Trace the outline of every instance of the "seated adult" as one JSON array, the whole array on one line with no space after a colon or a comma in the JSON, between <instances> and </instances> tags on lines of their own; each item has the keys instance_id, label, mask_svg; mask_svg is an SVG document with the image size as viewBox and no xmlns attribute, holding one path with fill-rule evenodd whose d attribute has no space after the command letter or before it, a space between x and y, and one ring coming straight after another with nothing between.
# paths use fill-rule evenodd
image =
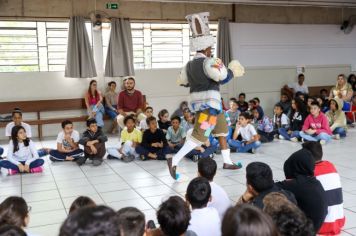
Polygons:
<instances>
[{"instance_id":1,"label":"seated adult","mask_svg":"<svg viewBox=\"0 0 356 236\"><path fill-rule=\"evenodd\" d=\"M135 89L135 80L133 77L129 77L124 81L124 85L125 89L119 93L118 104L118 110L119 114L117 117L117 121L121 129L125 128L124 127L124 118L129 115L133 115L137 118L138 122L146 118L144 114L142 113L143 101L143 97L141 92Z\"/></svg>"},{"instance_id":2,"label":"seated adult","mask_svg":"<svg viewBox=\"0 0 356 236\"><path fill-rule=\"evenodd\" d=\"M348 80L347 81L352 87L354 95L356 95L356 76L355 74L351 74L348 76Z\"/></svg>"},{"instance_id":3,"label":"seated adult","mask_svg":"<svg viewBox=\"0 0 356 236\"><path fill-rule=\"evenodd\" d=\"M349 111L350 109L350 101L352 97L353 93L352 86L348 83L347 82L344 74L340 74L337 78L337 82L335 86L330 90L329 99L336 98L342 99L344 102L343 109L341 110L345 111Z\"/></svg>"},{"instance_id":4,"label":"seated adult","mask_svg":"<svg viewBox=\"0 0 356 236\"><path fill-rule=\"evenodd\" d=\"M314 228L315 232L318 232L325 219L328 211L328 207L325 192L320 182L314 176L314 172L315 162L311 153L311 152L304 148L292 154L284 163L284 171L286 180L277 183L278 186L293 193L297 201L299 207L305 214L309 218L313 221Z\"/></svg>"},{"instance_id":5,"label":"seated adult","mask_svg":"<svg viewBox=\"0 0 356 236\"><path fill-rule=\"evenodd\" d=\"M107 90L105 94L105 111L108 116L113 120L114 120L111 132L114 133L116 133L117 129L117 125L116 118L118 114L117 107L118 98L118 94L116 91L116 82L114 81L112 81L108 83L108 87Z\"/></svg>"},{"instance_id":6,"label":"seated adult","mask_svg":"<svg viewBox=\"0 0 356 236\"><path fill-rule=\"evenodd\" d=\"M104 126L103 117L105 111L104 107L102 103L103 102L103 98L101 94L97 89L97 81L95 80L91 80L89 84L89 87L87 92L85 95L85 102L89 118L95 118L96 121L98 126L102 128Z\"/></svg>"},{"instance_id":7,"label":"seated adult","mask_svg":"<svg viewBox=\"0 0 356 236\"><path fill-rule=\"evenodd\" d=\"M188 108L188 102L186 101L184 101L180 103L179 108L176 109L172 114L170 118L172 119L174 117L179 116L177 117L182 117L184 114L184 110Z\"/></svg>"},{"instance_id":8,"label":"seated adult","mask_svg":"<svg viewBox=\"0 0 356 236\"><path fill-rule=\"evenodd\" d=\"M298 92L300 92L304 94L309 94L308 86L304 83L305 79L305 78L304 74L299 74L298 77L298 82L293 83L288 85L285 85L283 88L292 92L295 94Z\"/></svg>"},{"instance_id":9,"label":"seated adult","mask_svg":"<svg viewBox=\"0 0 356 236\"><path fill-rule=\"evenodd\" d=\"M246 180L247 188L244 194L238 199L237 205L245 203L250 203L261 209L264 207L263 200L266 195L273 192L277 192L282 194L293 203L297 204L294 195L290 192L282 189L275 184L273 180L273 174L271 168L267 164L260 162L251 162L246 168Z\"/></svg>"}]
</instances>

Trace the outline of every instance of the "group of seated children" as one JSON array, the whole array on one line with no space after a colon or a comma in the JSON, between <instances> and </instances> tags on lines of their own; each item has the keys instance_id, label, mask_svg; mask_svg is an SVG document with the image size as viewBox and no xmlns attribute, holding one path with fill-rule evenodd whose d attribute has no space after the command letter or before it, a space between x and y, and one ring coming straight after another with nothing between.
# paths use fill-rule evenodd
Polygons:
<instances>
[{"instance_id":1,"label":"group of seated children","mask_svg":"<svg viewBox=\"0 0 356 236\"><path fill-rule=\"evenodd\" d=\"M150 220L146 223L145 215L135 207L125 207L116 212L108 206L97 206L94 201L87 197L82 196L77 198L71 205L67 219L61 224L59 236L82 235L96 235L117 236L121 235L144 236L220 236L240 235L245 236L253 235L282 236L339 235L345 223L341 183L340 178L333 164L322 160L322 145L318 142L313 141L304 143L302 148L291 155L284 163L284 172L286 180L274 183L272 170L267 164L260 162L252 162L246 168L246 190L240 197L234 206L223 188L214 182L218 164L210 157L198 160L198 176L189 182L184 199L179 196L172 196L161 203L157 210L156 220ZM7 235L11 232L17 232L10 235L29 235L27 227L29 223L30 208L22 197L8 197L0 205L0 235ZM158 229L154 222L160 223Z\"/></svg>"}]
</instances>

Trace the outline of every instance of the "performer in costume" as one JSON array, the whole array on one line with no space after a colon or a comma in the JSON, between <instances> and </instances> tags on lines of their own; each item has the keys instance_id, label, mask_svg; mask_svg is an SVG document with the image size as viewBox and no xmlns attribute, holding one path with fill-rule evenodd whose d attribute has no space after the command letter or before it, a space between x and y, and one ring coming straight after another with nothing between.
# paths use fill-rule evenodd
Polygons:
<instances>
[{"instance_id":1,"label":"performer in costume","mask_svg":"<svg viewBox=\"0 0 356 236\"><path fill-rule=\"evenodd\" d=\"M183 86L190 87L190 103L192 110L196 111L196 116L194 128L192 135L187 139L184 145L174 157L168 157L167 160L170 173L172 178L176 179L176 168L181 159L189 152L193 149L205 143L211 133L216 137L218 137L224 162L223 169L230 169L235 170L241 168L241 164L237 165L232 162L226 139L228 132L228 128L225 114L222 108L220 91L219 90L220 84L225 84L235 77L241 77L244 73L244 69L238 61L231 61L227 69L219 58L212 58L211 51L215 41L214 37L210 33L208 22L209 12L202 12L204 13L193 14L186 17L192 31L192 38L190 43L191 51L197 52L193 60L189 61L182 70L178 78L178 84Z\"/></svg>"}]
</instances>

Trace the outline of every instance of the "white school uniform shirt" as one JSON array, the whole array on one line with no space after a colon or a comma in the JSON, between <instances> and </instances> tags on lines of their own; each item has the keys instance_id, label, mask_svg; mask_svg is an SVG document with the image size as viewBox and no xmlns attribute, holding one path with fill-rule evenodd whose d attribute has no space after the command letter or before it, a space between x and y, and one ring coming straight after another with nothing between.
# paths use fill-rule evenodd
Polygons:
<instances>
[{"instance_id":1,"label":"white school uniform shirt","mask_svg":"<svg viewBox=\"0 0 356 236\"><path fill-rule=\"evenodd\" d=\"M307 94L309 93L308 87L304 82L303 85L299 85L299 84L300 83L297 82L293 83L287 86L290 88L294 88L293 89L295 93L300 92Z\"/></svg>"},{"instance_id":2,"label":"white school uniform shirt","mask_svg":"<svg viewBox=\"0 0 356 236\"><path fill-rule=\"evenodd\" d=\"M238 130L238 134L241 134L242 138L246 141L250 141L253 137L253 136L257 135L256 129L255 129L253 125L249 124L248 124L244 127L240 126L240 128Z\"/></svg>"},{"instance_id":3,"label":"white school uniform shirt","mask_svg":"<svg viewBox=\"0 0 356 236\"><path fill-rule=\"evenodd\" d=\"M208 207L212 207L216 209L217 210L221 221L222 221L224 216L227 209L232 206L231 200L229 198L227 194L223 188L217 184L213 182L210 182L211 190L212 201L208 203Z\"/></svg>"},{"instance_id":4,"label":"white school uniform shirt","mask_svg":"<svg viewBox=\"0 0 356 236\"><path fill-rule=\"evenodd\" d=\"M29 124L22 122L21 121L21 126L23 126L26 132L26 136L29 138L33 137L32 136L31 127ZM11 133L12 129L15 125L14 122L11 122L7 124L5 130L5 136L7 137L11 137Z\"/></svg>"},{"instance_id":5,"label":"white school uniform shirt","mask_svg":"<svg viewBox=\"0 0 356 236\"><path fill-rule=\"evenodd\" d=\"M221 234L221 221L218 213L216 209L212 207L204 207L206 208L192 210L190 223L188 227L188 230L190 230L194 232L199 236L220 236Z\"/></svg>"},{"instance_id":6,"label":"white school uniform shirt","mask_svg":"<svg viewBox=\"0 0 356 236\"><path fill-rule=\"evenodd\" d=\"M35 160L39 158L37 150L33 141L31 139L29 142L29 146L26 147L23 142L19 144L19 148L20 149L15 152L13 152L14 148L13 142L11 139L8 147L7 160L16 165L19 165L21 160L21 162L25 162L26 165L28 165Z\"/></svg>"},{"instance_id":7,"label":"white school uniform shirt","mask_svg":"<svg viewBox=\"0 0 356 236\"><path fill-rule=\"evenodd\" d=\"M283 112L280 119L281 125L282 126L288 126L289 124L289 120L288 116L284 113ZM277 121L277 117L278 116L274 115L273 119L273 123L274 125Z\"/></svg>"},{"instance_id":8,"label":"white school uniform shirt","mask_svg":"<svg viewBox=\"0 0 356 236\"><path fill-rule=\"evenodd\" d=\"M65 135L64 136L64 131L61 131L58 135L56 141L57 143L62 144L63 148L66 149L72 149L71 145L66 141L64 137ZM73 131L71 135L71 139L72 137L73 142L78 143L80 138L80 135L78 131L74 130Z\"/></svg>"}]
</instances>

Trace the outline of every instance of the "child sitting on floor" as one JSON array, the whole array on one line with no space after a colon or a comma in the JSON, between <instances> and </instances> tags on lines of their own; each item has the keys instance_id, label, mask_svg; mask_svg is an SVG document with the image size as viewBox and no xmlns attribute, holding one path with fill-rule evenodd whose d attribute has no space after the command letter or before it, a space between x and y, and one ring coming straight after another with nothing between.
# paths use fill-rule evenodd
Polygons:
<instances>
[{"instance_id":1,"label":"child sitting on floor","mask_svg":"<svg viewBox=\"0 0 356 236\"><path fill-rule=\"evenodd\" d=\"M171 123L169 119L169 114L167 110L165 109L161 110L158 114L158 118L159 118L158 122L159 128L160 129L166 134L168 129L171 125Z\"/></svg>"},{"instance_id":2,"label":"child sitting on floor","mask_svg":"<svg viewBox=\"0 0 356 236\"><path fill-rule=\"evenodd\" d=\"M238 103L236 99L231 99L229 105L230 105L230 109L227 111L226 112L228 115L230 119L231 125L230 127L234 130L236 126L236 121L237 123L240 112L238 109L239 108Z\"/></svg>"},{"instance_id":3,"label":"child sitting on floor","mask_svg":"<svg viewBox=\"0 0 356 236\"><path fill-rule=\"evenodd\" d=\"M181 126L184 128L185 132L186 132L194 127L194 114L192 114L190 110L188 109L190 108L185 108L183 111L183 117L181 119Z\"/></svg>"},{"instance_id":4,"label":"child sitting on floor","mask_svg":"<svg viewBox=\"0 0 356 236\"><path fill-rule=\"evenodd\" d=\"M142 132L146 130L147 128L148 130L148 126L146 120L147 119L144 119L140 121L139 128ZM149 106L148 105L145 109L144 113L145 113L146 118L148 118L152 116L153 116L153 108Z\"/></svg>"},{"instance_id":5,"label":"child sitting on floor","mask_svg":"<svg viewBox=\"0 0 356 236\"><path fill-rule=\"evenodd\" d=\"M165 160L166 158L166 154L170 153L169 152L169 148L168 145L167 140L163 131L162 130L157 128L157 122L156 118L152 116L152 117L146 119L149 129L148 129L144 131L141 144L136 147L136 151L140 156L141 160L147 160L152 159Z\"/></svg>"},{"instance_id":6,"label":"child sitting on floor","mask_svg":"<svg viewBox=\"0 0 356 236\"><path fill-rule=\"evenodd\" d=\"M205 178L201 177L196 177L190 182L187 188L186 199L187 203L191 206L192 210L190 223L188 229L194 232L199 236L221 236L221 221L218 213L216 209L212 207L207 206L211 199L211 189L209 181Z\"/></svg>"},{"instance_id":7,"label":"child sitting on floor","mask_svg":"<svg viewBox=\"0 0 356 236\"><path fill-rule=\"evenodd\" d=\"M335 139L340 140L338 139L342 138L346 137L347 122L345 114L342 110L343 104L343 100L336 98L329 100L329 111L325 114L328 119L330 128L333 134Z\"/></svg>"},{"instance_id":8,"label":"child sitting on floor","mask_svg":"<svg viewBox=\"0 0 356 236\"><path fill-rule=\"evenodd\" d=\"M300 139L299 132L300 132L302 128L307 115L307 110L306 106L302 100L297 97L292 100L292 111L290 115L290 124L289 128L279 128L279 133L285 140L289 140L293 142L298 142L299 137Z\"/></svg>"},{"instance_id":9,"label":"child sitting on floor","mask_svg":"<svg viewBox=\"0 0 356 236\"><path fill-rule=\"evenodd\" d=\"M254 127L250 124L249 123L250 115L247 113L241 113L239 117L239 120L237 124L236 123L236 128L233 135L233 138L228 141L228 143L231 149L236 149L237 152L239 152L243 153L248 152L255 153L257 149L261 146L261 142L259 140L259 136L256 131ZM241 133L242 141L237 140L237 138Z\"/></svg>"},{"instance_id":10,"label":"child sitting on floor","mask_svg":"<svg viewBox=\"0 0 356 236\"><path fill-rule=\"evenodd\" d=\"M197 162L199 159L204 158L209 158L207 157L213 158L214 156L214 152L216 152L219 146L219 142L214 138L212 134L210 134L208 140L202 145L197 147L191 151L187 154L186 153L186 157L190 159L194 162ZM193 130L194 129L190 129L187 133L187 136L190 136L192 134Z\"/></svg>"},{"instance_id":11,"label":"child sitting on floor","mask_svg":"<svg viewBox=\"0 0 356 236\"><path fill-rule=\"evenodd\" d=\"M282 93L281 96L279 104L282 106L283 112L285 114L288 116L290 115L291 109L291 102L287 94L286 93Z\"/></svg>"},{"instance_id":12,"label":"child sitting on floor","mask_svg":"<svg viewBox=\"0 0 356 236\"><path fill-rule=\"evenodd\" d=\"M11 133L11 139L9 143L8 149L7 160L0 161L0 167L4 168L9 170L9 175L20 173L33 173L42 172L42 165L44 164L44 160L39 158L34 142L27 137L26 132L24 127L20 126L13 126Z\"/></svg>"},{"instance_id":13,"label":"child sitting on floor","mask_svg":"<svg viewBox=\"0 0 356 236\"><path fill-rule=\"evenodd\" d=\"M323 235L339 235L341 232L341 230L345 223L345 218L343 206L343 199L341 182L340 177L335 167L331 162L322 160L323 152L321 144L318 142L309 141L302 144L303 148L308 150L311 152L315 162L314 176L319 180L325 191L326 198L328 206L328 214L318 233L318 234Z\"/></svg>"},{"instance_id":14,"label":"child sitting on floor","mask_svg":"<svg viewBox=\"0 0 356 236\"><path fill-rule=\"evenodd\" d=\"M274 130L275 134L279 134L279 129L281 128L288 129L289 127L289 120L286 114L284 113L283 112L283 108L281 104L277 103L274 108L274 113L273 122ZM279 139L284 139L284 137L282 135L278 135Z\"/></svg>"},{"instance_id":15,"label":"child sitting on floor","mask_svg":"<svg viewBox=\"0 0 356 236\"><path fill-rule=\"evenodd\" d=\"M176 116L171 119L171 124L173 125L169 127L166 134L166 139L167 139L170 150L170 152L175 153L176 153L180 150L183 145L185 140L186 134L185 130L180 125L181 121L180 117Z\"/></svg>"},{"instance_id":16,"label":"child sitting on floor","mask_svg":"<svg viewBox=\"0 0 356 236\"><path fill-rule=\"evenodd\" d=\"M213 181L215 175L217 170L217 165L215 161L211 158L205 158L198 161L198 175L205 178L209 180L211 188L211 192L212 200L208 203L208 207L212 207L216 209L218 212L221 220L223 220L224 215L227 209L232 206L231 201L228 196L224 189Z\"/></svg>"},{"instance_id":17,"label":"child sitting on floor","mask_svg":"<svg viewBox=\"0 0 356 236\"><path fill-rule=\"evenodd\" d=\"M318 102L312 102L310 106L310 113L307 117L305 121L301 132L300 133L301 138L302 138L307 141L320 141L321 144L325 144L327 142L331 140L332 131L331 131L327 117L320 111L320 106Z\"/></svg>"},{"instance_id":18,"label":"child sitting on floor","mask_svg":"<svg viewBox=\"0 0 356 236\"><path fill-rule=\"evenodd\" d=\"M133 116L126 116L124 120L124 122L125 128L122 130L121 135L121 146L119 149L115 148L108 148L107 150L108 154L107 158L110 159L120 159L125 162L130 162L134 160L138 155L135 150L135 149L142 141L142 132L139 130L135 128L135 120Z\"/></svg>"},{"instance_id":19,"label":"child sitting on floor","mask_svg":"<svg viewBox=\"0 0 356 236\"><path fill-rule=\"evenodd\" d=\"M69 210L69 213L72 213L76 211L85 207L95 207L96 205L96 203L90 198L86 196L80 196L76 198L72 203Z\"/></svg>"},{"instance_id":20,"label":"child sitting on floor","mask_svg":"<svg viewBox=\"0 0 356 236\"><path fill-rule=\"evenodd\" d=\"M73 124L72 122L68 120L64 120L61 124L61 126L63 130L58 134L56 142L57 142L57 149L55 150L51 150L50 153L50 160L54 162L57 161L74 161L78 158L83 154L83 150L79 149L79 145L78 144L80 137L79 132L73 129Z\"/></svg>"},{"instance_id":21,"label":"child sitting on floor","mask_svg":"<svg viewBox=\"0 0 356 236\"><path fill-rule=\"evenodd\" d=\"M97 121L93 118L91 118L86 121L87 129L83 134L82 137L79 141L80 144L84 146L84 151L85 155L81 157L78 158L77 163L79 165L83 165L86 161L88 158L93 161L93 166L98 166L102 164L104 156L105 156L106 152L105 143L108 139L107 138L104 134L101 128L97 126Z\"/></svg>"},{"instance_id":22,"label":"child sitting on floor","mask_svg":"<svg viewBox=\"0 0 356 236\"><path fill-rule=\"evenodd\" d=\"M262 143L271 142L272 142L274 138L273 123L271 119L267 116L266 115L262 116L261 115L256 108L252 110L252 113L254 118L254 122L257 126L257 132L259 136L260 134L260 140Z\"/></svg>"}]
</instances>

